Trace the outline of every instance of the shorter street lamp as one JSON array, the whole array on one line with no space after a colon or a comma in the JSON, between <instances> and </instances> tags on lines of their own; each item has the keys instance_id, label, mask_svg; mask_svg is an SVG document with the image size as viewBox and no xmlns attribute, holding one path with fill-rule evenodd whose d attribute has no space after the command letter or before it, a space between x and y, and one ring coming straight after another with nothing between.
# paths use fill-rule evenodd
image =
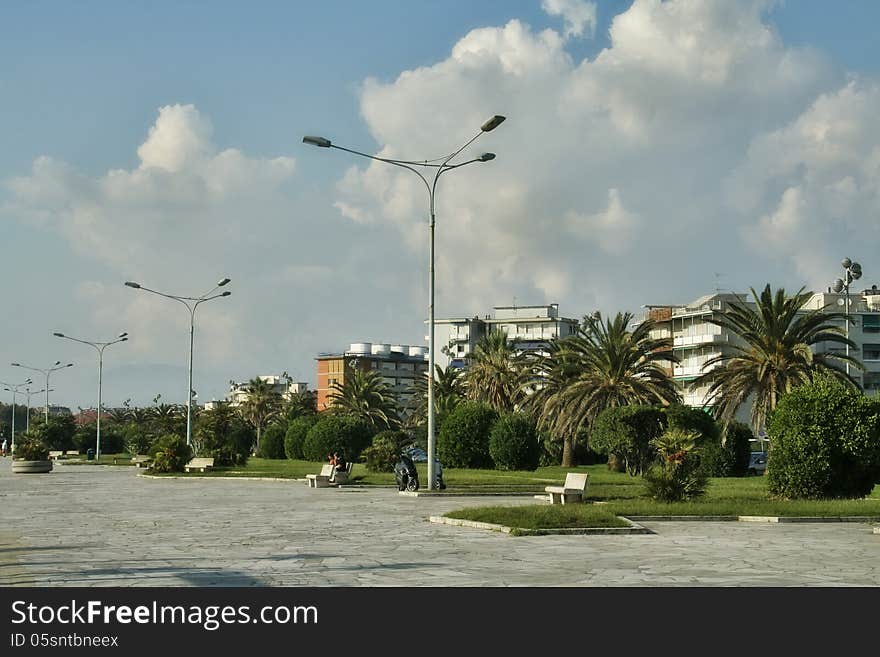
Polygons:
<instances>
[{"instance_id":1,"label":"shorter street lamp","mask_svg":"<svg viewBox=\"0 0 880 657\"><path fill-rule=\"evenodd\" d=\"M849 341L850 311L850 298L849 296L851 283L862 277L862 269L860 264L847 257L842 260L841 264L845 272L843 279L839 278L834 281L832 288L835 293L839 293L843 291L845 295L845 319L846 337ZM850 346L846 343L846 351L847 361L845 365L847 375L850 375L850 364L848 360L850 353Z\"/></svg>"},{"instance_id":2,"label":"shorter street lamp","mask_svg":"<svg viewBox=\"0 0 880 657\"><path fill-rule=\"evenodd\" d=\"M49 392L50 390L49 381L51 373L65 368L72 367L73 363L62 365L60 361L56 361L52 367L45 369L36 368L18 363L11 363L12 366L39 372L45 375L46 379L46 384L45 386L46 396L45 421L48 425L49 415Z\"/></svg>"},{"instance_id":3,"label":"shorter street lamp","mask_svg":"<svg viewBox=\"0 0 880 657\"><path fill-rule=\"evenodd\" d=\"M31 401L30 403L31 396L45 392L47 390L43 389L36 391L32 391L28 388L26 388L25 393L27 400L26 430L29 431L29 419L30 409ZM55 390L51 389L50 392Z\"/></svg>"},{"instance_id":4,"label":"shorter street lamp","mask_svg":"<svg viewBox=\"0 0 880 657\"><path fill-rule=\"evenodd\" d=\"M120 333L115 340L104 342L92 342L71 337L59 332L52 333L55 337L62 338L88 345L96 349L99 357L98 396L97 418L96 441L96 461L100 461L101 447L101 423L102 401L102 375L103 353L105 348L110 345L129 340L127 332Z\"/></svg>"},{"instance_id":5,"label":"shorter street lamp","mask_svg":"<svg viewBox=\"0 0 880 657\"><path fill-rule=\"evenodd\" d=\"M18 384L12 384L0 382L1 385L7 386L3 389L13 393L12 402L11 436L10 445L10 454L14 454L15 436L15 415L16 397L19 390L22 386L31 385L32 381L29 377L25 382Z\"/></svg>"},{"instance_id":6,"label":"shorter street lamp","mask_svg":"<svg viewBox=\"0 0 880 657\"><path fill-rule=\"evenodd\" d=\"M173 295L157 291L143 286L137 282L127 281L124 285L131 288L145 291L180 302L188 308L191 317L188 380L187 407L187 445L192 446L192 410L193 388L192 378L193 366L194 318L196 309L201 303L215 299L230 296L231 292L227 290L217 294L213 294L217 289L228 284L232 280L226 277L221 280L208 292L198 297L190 297Z\"/></svg>"}]
</instances>

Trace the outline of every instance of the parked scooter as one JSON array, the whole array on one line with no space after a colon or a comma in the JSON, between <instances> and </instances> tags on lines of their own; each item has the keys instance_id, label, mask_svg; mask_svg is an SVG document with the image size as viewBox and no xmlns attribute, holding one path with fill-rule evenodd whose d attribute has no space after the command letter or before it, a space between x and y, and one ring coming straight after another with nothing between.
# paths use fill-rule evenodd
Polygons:
<instances>
[{"instance_id":1,"label":"parked scooter","mask_svg":"<svg viewBox=\"0 0 880 657\"><path fill-rule=\"evenodd\" d=\"M395 466L394 471L395 477L399 491L417 491L419 488L419 483L418 474L413 460L407 454L402 454L399 461Z\"/></svg>"}]
</instances>

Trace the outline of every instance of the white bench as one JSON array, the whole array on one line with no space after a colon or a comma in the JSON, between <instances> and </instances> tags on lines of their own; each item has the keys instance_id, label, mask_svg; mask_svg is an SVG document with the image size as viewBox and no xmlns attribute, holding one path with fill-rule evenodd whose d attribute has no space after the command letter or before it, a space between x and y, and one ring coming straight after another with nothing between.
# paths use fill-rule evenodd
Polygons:
<instances>
[{"instance_id":1,"label":"white bench","mask_svg":"<svg viewBox=\"0 0 880 657\"><path fill-rule=\"evenodd\" d=\"M588 484L589 474L585 473L573 473L569 472L567 475L563 486L547 486L544 491L550 494L550 500L552 504L562 503L562 504L582 502Z\"/></svg>"},{"instance_id":2,"label":"white bench","mask_svg":"<svg viewBox=\"0 0 880 657\"><path fill-rule=\"evenodd\" d=\"M145 455L136 455L131 458L131 463L140 468L147 468L152 461L152 457Z\"/></svg>"},{"instance_id":3,"label":"white bench","mask_svg":"<svg viewBox=\"0 0 880 657\"><path fill-rule=\"evenodd\" d=\"M334 468L333 473L329 481L329 483L338 485L347 483L351 474L354 463L347 463L343 469Z\"/></svg>"},{"instance_id":4,"label":"white bench","mask_svg":"<svg viewBox=\"0 0 880 657\"><path fill-rule=\"evenodd\" d=\"M320 474L310 474L306 475L308 486L313 488L330 487L330 480L334 473L335 468L332 464L327 464L322 467Z\"/></svg>"},{"instance_id":5,"label":"white bench","mask_svg":"<svg viewBox=\"0 0 880 657\"><path fill-rule=\"evenodd\" d=\"M203 473L213 468L214 466L214 458L193 458L190 462L185 465L185 472L198 471Z\"/></svg>"},{"instance_id":6,"label":"white bench","mask_svg":"<svg viewBox=\"0 0 880 657\"><path fill-rule=\"evenodd\" d=\"M59 459L63 457L65 453L64 451L50 451L49 454L49 459L51 460L55 460Z\"/></svg>"}]
</instances>

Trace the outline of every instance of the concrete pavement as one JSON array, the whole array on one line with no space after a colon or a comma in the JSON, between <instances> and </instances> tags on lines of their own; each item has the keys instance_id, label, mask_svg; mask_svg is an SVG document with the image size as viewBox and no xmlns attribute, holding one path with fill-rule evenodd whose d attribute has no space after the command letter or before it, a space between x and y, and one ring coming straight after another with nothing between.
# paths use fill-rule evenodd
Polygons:
<instances>
[{"instance_id":1,"label":"concrete pavement","mask_svg":"<svg viewBox=\"0 0 880 657\"><path fill-rule=\"evenodd\" d=\"M49 475L12 475L8 458L0 463L0 586L787 586L880 586L880 538L869 525L857 523L784 524L779 525L721 522L646 522L653 535L512 537L489 531L432 524L426 518L466 506L536 503L531 498L406 498L391 489L309 489L304 482L252 481L206 478L149 480L130 467L60 465Z\"/></svg>"}]
</instances>

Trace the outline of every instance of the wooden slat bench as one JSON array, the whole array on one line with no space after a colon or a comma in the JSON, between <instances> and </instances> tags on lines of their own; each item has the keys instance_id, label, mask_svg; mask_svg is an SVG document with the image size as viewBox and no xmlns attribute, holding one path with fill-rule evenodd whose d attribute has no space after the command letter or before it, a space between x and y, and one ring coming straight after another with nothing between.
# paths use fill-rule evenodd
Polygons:
<instances>
[{"instance_id":1,"label":"wooden slat bench","mask_svg":"<svg viewBox=\"0 0 880 657\"><path fill-rule=\"evenodd\" d=\"M214 467L214 458L193 458L190 462L185 465L185 471L189 472L193 471L206 472Z\"/></svg>"},{"instance_id":2,"label":"wooden slat bench","mask_svg":"<svg viewBox=\"0 0 880 657\"><path fill-rule=\"evenodd\" d=\"M147 468L151 463L153 459L147 455L136 455L131 458L131 463L140 468Z\"/></svg>"},{"instance_id":3,"label":"wooden slat bench","mask_svg":"<svg viewBox=\"0 0 880 657\"><path fill-rule=\"evenodd\" d=\"M320 474L310 474L306 475L307 482L309 487L317 488L326 487L330 487L330 480L334 473L334 465L327 464L322 467Z\"/></svg>"},{"instance_id":4,"label":"wooden slat bench","mask_svg":"<svg viewBox=\"0 0 880 657\"><path fill-rule=\"evenodd\" d=\"M585 473L573 473L569 472L566 476L563 486L547 486L544 491L550 494L550 500L552 504L566 504L582 502L588 484L589 474Z\"/></svg>"}]
</instances>

